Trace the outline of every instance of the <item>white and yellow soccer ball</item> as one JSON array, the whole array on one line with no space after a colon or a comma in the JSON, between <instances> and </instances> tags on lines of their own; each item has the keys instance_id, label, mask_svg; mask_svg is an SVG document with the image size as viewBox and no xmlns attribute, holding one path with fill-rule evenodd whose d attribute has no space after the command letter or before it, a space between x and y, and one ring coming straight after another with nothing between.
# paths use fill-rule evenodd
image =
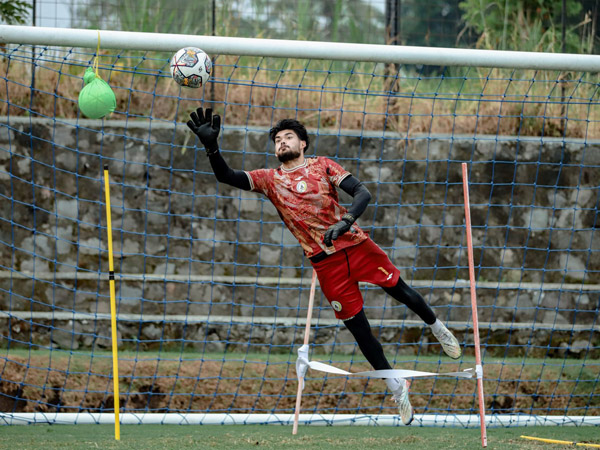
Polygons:
<instances>
[{"instance_id":1,"label":"white and yellow soccer ball","mask_svg":"<svg viewBox=\"0 0 600 450\"><path fill-rule=\"evenodd\" d=\"M171 73L174 80L181 86L192 88L199 88L206 84L210 76L212 69L212 62L209 56L201 49L193 47L186 47L177 51L172 58L170 64Z\"/></svg>"}]
</instances>

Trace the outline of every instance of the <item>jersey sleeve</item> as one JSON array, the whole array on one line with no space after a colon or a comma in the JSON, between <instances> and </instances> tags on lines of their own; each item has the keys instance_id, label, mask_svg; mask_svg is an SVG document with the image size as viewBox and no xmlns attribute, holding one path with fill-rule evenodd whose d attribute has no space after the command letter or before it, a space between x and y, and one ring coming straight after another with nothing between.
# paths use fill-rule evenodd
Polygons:
<instances>
[{"instance_id":1,"label":"jersey sleeve","mask_svg":"<svg viewBox=\"0 0 600 450\"><path fill-rule=\"evenodd\" d=\"M272 169L258 169L246 173L249 179L250 183L251 191L258 192L267 195L270 182Z\"/></svg>"},{"instance_id":2,"label":"jersey sleeve","mask_svg":"<svg viewBox=\"0 0 600 450\"><path fill-rule=\"evenodd\" d=\"M344 168L334 161L324 157L326 168L326 172L328 176L330 182L337 187L338 187L344 179L351 175L350 172L346 171Z\"/></svg>"}]
</instances>

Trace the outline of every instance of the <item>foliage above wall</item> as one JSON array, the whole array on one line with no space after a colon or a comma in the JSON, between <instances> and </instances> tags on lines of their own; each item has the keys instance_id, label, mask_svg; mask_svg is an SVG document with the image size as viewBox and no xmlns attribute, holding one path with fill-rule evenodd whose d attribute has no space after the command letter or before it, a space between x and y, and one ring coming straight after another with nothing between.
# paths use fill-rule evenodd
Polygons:
<instances>
[{"instance_id":1,"label":"foliage above wall","mask_svg":"<svg viewBox=\"0 0 600 450\"><path fill-rule=\"evenodd\" d=\"M463 19L467 27L475 31L479 38L477 43L480 48L503 50L576 53L591 54L598 45L597 29L598 25L597 6L584 11L584 2L573 0L564 0L565 12L565 33L563 45L563 0L544 1L540 0L463 0L459 5L463 13Z\"/></svg>"}]
</instances>

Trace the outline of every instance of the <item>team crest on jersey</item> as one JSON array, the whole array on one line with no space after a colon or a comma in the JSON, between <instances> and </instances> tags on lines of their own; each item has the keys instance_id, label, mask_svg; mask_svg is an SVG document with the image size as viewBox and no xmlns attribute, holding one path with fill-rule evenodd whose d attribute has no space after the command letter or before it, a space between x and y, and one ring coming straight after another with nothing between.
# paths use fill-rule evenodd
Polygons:
<instances>
[{"instance_id":1,"label":"team crest on jersey","mask_svg":"<svg viewBox=\"0 0 600 450\"><path fill-rule=\"evenodd\" d=\"M306 192L307 188L307 184L305 181L301 181L297 183L296 188L297 192L302 193Z\"/></svg>"},{"instance_id":2,"label":"team crest on jersey","mask_svg":"<svg viewBox=\"0 0 600 450\"><path fill-rule=\"evenodd\" d=\"M332 301L331 304L332 307L335 311L340 312L342 310L342 306L340 302L336 301Z\"/></svg>"}]
</instances>

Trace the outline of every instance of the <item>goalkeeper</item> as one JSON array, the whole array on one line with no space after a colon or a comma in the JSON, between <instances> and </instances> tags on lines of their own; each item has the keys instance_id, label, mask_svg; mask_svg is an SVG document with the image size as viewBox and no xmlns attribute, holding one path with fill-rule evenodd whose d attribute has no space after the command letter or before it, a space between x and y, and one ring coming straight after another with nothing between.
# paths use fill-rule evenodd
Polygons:
<instances>
[{"instance_id":1,"label":"goalkeeper","mask_svg":"<svg viewBox=\"0 0 600 450\"><path fill-rule=\"evenodd\" d=\"M335 162L325 157L307 158L304 154L310 143L306 128L295 119L283 119L270 130L270 137L275 145L275 155L282 164L276 169L260 169L247 172L230 168L220 154L217 141L221 124L220 116L211 114L213 110L198 108L187 124L204 146L212 168L218 181L244 190L262 193L272 202L286 226L298 240L317 273L321 288L338 318L353 335L362 353L375 370L391 369L381 345L372 333L370 325L363 309L363 301L358 282L367 282L378 285L389 295L412 310L428 325L448 356L457 360L461 355L460 345L452 333L438 320L430 307L421 296L401 279L399 271L390 261L388 257L355 222L365 210L372 196L361 182ZM406 426L413 420L413 410L409 399L406 379L385 379L398 406L402 421ZM338 202L338 187L354 198L347 212Z\"/></svg>"}]
</instances>

